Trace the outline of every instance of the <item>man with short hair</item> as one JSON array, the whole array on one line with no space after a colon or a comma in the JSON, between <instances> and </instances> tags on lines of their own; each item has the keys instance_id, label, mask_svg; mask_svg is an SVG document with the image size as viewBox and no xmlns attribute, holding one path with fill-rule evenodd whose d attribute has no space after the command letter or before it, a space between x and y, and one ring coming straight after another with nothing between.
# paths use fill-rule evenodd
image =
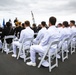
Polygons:
<instances>
[{"instance_id":1,"label":"man with short hair","mask_svg":"<svg viewBox=\"0 0 76 75\"><path fill-rule=\"evenodd\" d=\"M63 21L62 26L62 30L60 32L62 36L65 36L65 35L70 36L71 34L69 27L68 21ZM63 37L63 38L64 38L65 37Z\"/></svg>"},{"instance_id":2,"label":"man with short hair","mask_svg":"<svg viewBox=\"0 0 76 75\"><path fill-rule=\"evenodd\" d=\"M75 27L75 22L76 21L72 20L70 22L70 27Z\"/></svg>"},{"instance_id":3,"label":"man with short hair","mask_svg":"<svg viewBox=\"0 0 76 75\"><path fill-rule=\"evenodd\" d=\"M25 29L21 31L20 37L19 41L14 41L13 44L13 52L12 57L16 57L17 56L16 53L16 47L18 46L19 48L20 44L21 42L22 44L22 41L25 37L25 39L32 38L34 37L34 33L32 29L30 27L30 22L29 21L25 21L24 25L25 27ZM26 45L30 45L30 42L24 42L25 47Z\"/></svg>"},{"instance_id":4,"label":"man with short hair","mask_svg":"<svg viewBox=\"0 0 76 75\"><path fill-rule=\"evenodd\" d=\"M44 21L42 21L41 24L42 29L38 32L37 37L33 40L33 44L39 44L40 42L43 38L47 30L46 27L46 22Z\"/></svg>"},{"instance_id":5,"label":"man with short hair","mask_svg":"<svg viewBox=\"0 0 76 75\"><path fill-rule=\"evenodd\" d=\"M76 21L72 20L71 19L70 24L71 33L75 33L76 31L75 22Z\"/></svg>"},{"instance_id":6,"label":"man with short hair","mask_svg":"<svg viewBox=\"0 0 76 75\"><path fill-rule=\"evenodd\" d=\"M43 54L47 48L48 47L49 39L50 41L50 42L55 40L58 39L59 41L60 35L58 29L55 27L56 19L55 17L50 17L49 20L49 27L47 31L44 36L44 37L41 41L39 45L32 45L30 48L30 59L31 61L26 63L27 65L32 66L36 66L36 60L35 62L36 57L35 56L36 52L41 53ZM51 46L50 52L54 52L57 46L53 46L52 48Z\"/></svg>"}]
</instances>

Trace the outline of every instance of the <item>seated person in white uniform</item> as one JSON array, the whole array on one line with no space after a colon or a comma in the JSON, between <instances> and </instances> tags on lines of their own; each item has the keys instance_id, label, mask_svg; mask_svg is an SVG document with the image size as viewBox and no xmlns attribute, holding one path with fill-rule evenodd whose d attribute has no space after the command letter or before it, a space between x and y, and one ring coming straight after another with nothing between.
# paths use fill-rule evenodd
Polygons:
<instances>
[{"instance_id":1,"label":"seated person in white uniform","mask_svg":"<svg viewBox=\"0 0 76 75\"><path fill-rule=\"evenodd\" d=\"M41 24L42 29L38 32L37 37L33 40L33 44L39 44L42 39L43 39L44 35L46 32L47 31L46 26L46 22L44 21L42 21Z\"/></svg>"},{"instance_id":2,"label":"seated person in white uniform","mask_svg":"<svg viewBox=\"0 0 76 75\"><path fill-rule=\"evenodd\" d=\"M50 17L49 20L49 27L45 35L44 36L44 37L41 41L39 45L32 45L30 48L30 59L31 61L26 63L27 65L32 66L36 66L36 60L35 62L36 57L37 56L35 56L37 52L40 53L42 53L43 54L47 48L49 46L47 46L49 42L49 38L50 40L50 42L57 39L59 40L60 39L60 35L58 29L55 27L56 19L55 17ZM49 50L52 52L56 51L55 50L52 46L52 49Z\"/></svg>"},{"instance_id":3,"label":"seated person in white uniform","mask_svg":"<svg viewBox=\"0 0 76 75\"><path fill-rule=\"evenodd\" d=\"M70 23L71 32L72 34L76 32L75 21L73 20L71 20Z\"/></svg>"},{"instance_id":4,"label":"seated person in white uniform","mask_svg":"<svg viewBox=\"0 0 76 75\"><path fill-rule=\"evenodd\" d=\"M70 31L68 22L66 21L65 20L62 24L62 28L63 27L61 31L60 32L62 35L63 37L64 35L63 39L66 35L69 36L71 35L71 31Z\"/></svg>"},{"instance_id":5,"label":"seated person in white uniform","mask_svg":"<svg viewBox=\"0 0 76 75\"><path fill-rule=\"evenodd\" d=\"M62 27L64 27L58 32L60 33L62 37L61 38L61 42L60 40L59 47L60 47L63 39L67 37L70 37L71 33L70 28L69 30L69 25L67 21L65 21L62 23ZM68 42L66 40L63 44L63 48L65 51L68 46ZM68 50L67 49L67 51L68 51Z\"/></svg>"},{"instance_id":6,"label":"seated person in white uniform","mask_svg":"<svg viewBox=\"0 0 76 75\"><path fill-rule=\"evenodd\" d=\"M17 56L16 53L17 47L19 47L22 42L23 39L26 38L24 39L33 38L34 37L34 33L32 29L30 27L30 22L29 21L25 21L24 26L25 26L25 30L24 28L21 32L19 41L13 41L13 52L12 57L16 57ZM26 45L30 45L30 42L24 42L25 47Z\"/></svg>"},{"instance_id":7,"label":"seated person in white uniform","mask_svg":"<svg viewBox=\"0 0 76 75\"><path fill-rule=\"evenodd\" d=\"M74 20L70 20L70 28L74 28L73 27L75 28L75 21Z\"/></svg>"},{"instance_id":8,"label":"seated person in white uniform","mask_svg":"<svg viewBox=\"0 0 76 75\"><path fill-rule=\"evenodd\" d=\"M74 20L70 20L70 27L71 33L72 35L76 35L76 31L75 22ZM72 43L74 42L75 43L76 42L76 38L75 37L72 39ZM71 45L74 46L73 44Z\"/></svg>"}]
</instances>

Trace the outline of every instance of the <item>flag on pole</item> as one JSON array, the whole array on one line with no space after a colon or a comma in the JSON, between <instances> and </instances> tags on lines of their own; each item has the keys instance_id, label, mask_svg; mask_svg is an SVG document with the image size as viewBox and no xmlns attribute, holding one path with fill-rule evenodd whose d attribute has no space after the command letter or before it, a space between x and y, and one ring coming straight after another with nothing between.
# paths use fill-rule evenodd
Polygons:
<instances>
[{"instance_id":1,"label":"flag on pole","mask_svg":"<svg viewBox=\"0 0 76 75\"><path fill-rule=\"evenodd\" d=\"M5 19L3 19L3 24L2 24L4 28L5 24Z\"/></svg>"},{"instance_id":2,"label":"flag on pole","mask_svg":"<svg viewBox=\"0 0 76 75\"><path fill-rule=\"evenodd\" d=\"M32 18L33 22L34 25L35 23L35 21L33 12L31 11Z\"/></svg>"}]
</instances>

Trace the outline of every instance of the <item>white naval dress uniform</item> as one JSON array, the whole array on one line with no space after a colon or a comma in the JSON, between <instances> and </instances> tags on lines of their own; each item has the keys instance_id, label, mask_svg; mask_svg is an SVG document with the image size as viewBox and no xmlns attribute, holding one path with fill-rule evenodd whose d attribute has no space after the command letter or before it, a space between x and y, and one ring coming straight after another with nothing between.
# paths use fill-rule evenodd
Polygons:
<instances>
[{"instance_id":1,"label":"white naval dress uniform","mask_svg":"<svg viewBox=\"0 0 76 75\"><path fill-rule=\"evenodd\" d=\"M74 26L73 26L70 28L72 33L75 33L76 31L76 27Z\"/></svg>"},{"instance_id":2,"label":"white naval dress uniform","mask_svg":"<svg viewBox=\"0 0 76 75\"><path fill-rule=\"evenodd\" d=\"M45 33L46 33L47 30L44 26L38 33L36 38L33 40L33 44L39 44L39 43L43 38Z\"/></svg>"},{"instance_id":3,"label":"white naval dress uniform","mask_svg":"<svg viewBox=\"0 0 76 75\"><path fill-rule=\"evenodd\" d=\"M13 52L16 56L16 47L19 47L21 45L19 44L23 42L22 41L25 37L25 39L29 38L33 38L34 37L34 33L32 29L29 27L25 27L27 28L21 31L21 32L19 41L13 41ZM26 45L30 45L30 44L29 40L28 42L24 42L25 47Z\"/></svg>"},{"instance_id":4,"label":"white naval dress uniform","mask_svg":"<svg viewBox=\"0 0 76 75\"><path fill-rule=\"evenodd\" d=\"M76 35L76 27L74 26L73 26L69 29L71 30L71 34L75 35L74 34ZM73 47L76 41L76 38L73 38L72 41L72 45Z\"/></svg>"},{"instance_id":5,"label":"white naval dress uniform","mask_svg":"<svg viewBox=\"0 0 76 75\"><path fill-rule=\"evenodd\" d=\"M54 26L50 26L45 35L44 36L44 37L41 41L39 45L32 45L30 49L30 56L31 62L35 63L35 59L36 57L35 56L36 52L40 53L44 53L48 46L47 46L49 41L49 37L51 42L52 41L58 39L59 40L60 39L60 35L58 29ZM54 48L57 48L54 46L49 50L52 52L53 52Z\"/></svg>"},{"instance_id":6,"label":"white naval dress uniform","mask_svg":"<svg viewBox=\"0 0 76 75\"><path fill-rule=\"evenodd\" d=\"M61 35L61 39L60 37L61 41L59 44L60 47L61 45L62 40L66 37L70 37L71 33L70 29L65 27L66 28L61 28L63 29L59 31ZM65 50L68 46L68 42L66 40L63 44L63 49Z\"/></svg>"}]
</instances>

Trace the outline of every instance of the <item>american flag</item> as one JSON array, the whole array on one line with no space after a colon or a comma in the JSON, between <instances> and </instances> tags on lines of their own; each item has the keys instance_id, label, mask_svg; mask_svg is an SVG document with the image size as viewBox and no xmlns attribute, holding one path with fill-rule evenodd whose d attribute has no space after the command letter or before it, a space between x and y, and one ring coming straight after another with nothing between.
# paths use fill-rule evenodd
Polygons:
<instances>
[{"instance_id":1,"label":"american flag","mask_svg":"<svg viewBox=\"0 0 76 75\"><path fill-rule=\"evenodd\" d=\"M4 28L5 25L5 19L3 19L3 23L2 24Z\"/></svg>"}]
</instances>

